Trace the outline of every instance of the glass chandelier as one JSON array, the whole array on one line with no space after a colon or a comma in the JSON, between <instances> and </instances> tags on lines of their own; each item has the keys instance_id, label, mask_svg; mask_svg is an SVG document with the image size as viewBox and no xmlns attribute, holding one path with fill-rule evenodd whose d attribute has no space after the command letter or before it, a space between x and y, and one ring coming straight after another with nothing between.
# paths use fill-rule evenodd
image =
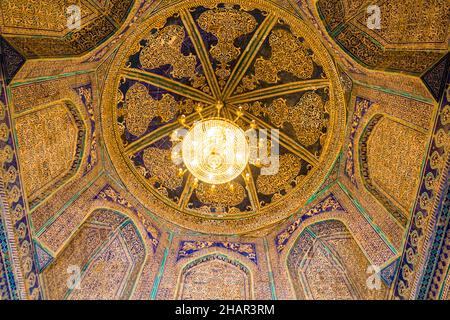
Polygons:
<instances>
[{"instance_id":1,"label":"glass chandelier","mask_svg":"<svg viewBox=\"0 0 450 320\"><path fill-rule=\"evenodd\" d=\"M172 152L172 157L175 163L183 164L186 169L180 168L179 173L182 176L187 170L194 176L196 182L201 181L212 185L216 185L228 183L235 179L243 173L247 167L248 163L252 162L251 155L251 148L247 133L235 123L243 114L241 107L237 112L237 117L233 120L220 115L223 107L223 103L218 102L216 106L217 112L212 116L208 118L204 118L202 114L203 108L199 103L195 109L201 120L196 122L190 127L186 124L186 118L183 114L178 121L186 129L181 139L178 131L174 132L171 140L181 142L178 148L174 148ZM251 128L257 127L252 123Z\"/></svg>"},{"instance_id":2,"label":"glass chandelier","mask_svg":"<svg viewBox=\"0 0 450 320\"><path fill-rule=\"evenodd\" d=\"M182 147L182 155L183 161L189 172L199 180L211 184L222 184L232 181L244 171L249 161L249 146L244 131L232 122L222 118L217 118L199 121L189 131L183 140Z\"/></svg>"}]
</instances>

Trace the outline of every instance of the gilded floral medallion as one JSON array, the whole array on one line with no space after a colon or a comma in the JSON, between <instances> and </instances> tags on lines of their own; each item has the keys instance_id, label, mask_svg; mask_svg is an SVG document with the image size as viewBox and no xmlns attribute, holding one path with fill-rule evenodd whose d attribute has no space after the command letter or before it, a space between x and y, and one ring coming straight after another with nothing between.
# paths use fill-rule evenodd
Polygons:
<instances>
[{"instance_id":1,"label":"gilded floral medallion","mask_svg":"<svg viewBox=\"0 0 450 320\"><path fill-rule=\"evenodd\" d=\"M119 176L128 189L153 213L172 222L197 231L226 234L244 233L271 225L295 213L317 192L338 156L342 145L345 122L345 108L342 88L333 62L313 31L297 17L264 1L229 1L185 1L157 13L142 23L135 26L135 32L120 49L109 72L102 104L103 131L109 155ZM180 169L171 156L177 142L172 133L181 128L179 118L183 115L185 124L191 126L198 121L215 113L217 104L223 105L222 113L230 119L239 119L236 123L244 132L254 125L269 131L279 130L279 170L271 175L263 175L261 166L249 164L239 176L230 183L215 186L197 181L191 174Z\"/></svg>"}]
</instances>

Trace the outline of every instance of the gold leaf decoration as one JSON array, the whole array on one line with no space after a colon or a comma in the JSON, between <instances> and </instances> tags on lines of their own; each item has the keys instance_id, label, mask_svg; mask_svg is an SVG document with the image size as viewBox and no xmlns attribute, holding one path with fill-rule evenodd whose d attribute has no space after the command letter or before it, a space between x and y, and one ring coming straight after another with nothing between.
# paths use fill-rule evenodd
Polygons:
<instances>
[{"instance_id":1,"label":"gold leaf decoration","mask_svg":"<svg viewBox=\"0 0 450 320\"><path fill-rule=\"evenodd\" d=\"M200 201L206 204L215 205L221 207L232 206L236 206L243 202L245 198L246 194L244 187L240 183L236 184L231 187L227 184L216 185L215 187L202 183L197 187L196 194Z\"/></svg>"},{"instance_id":2,"label":"gold leaf decoration","mask_svg":"<svg viewBox=\"0 0 450 320\"><path fill-rule=\"evenodd\" d=\"M152 178L155 179L168 188L173 190L181 186L183 182L183 178L178 175L178 169L176 165L172 162L171 155L171 151L162 149L154 148L149 148L144 151L144 163Z\"/></svg>"},{"instance_id":3,"label":"gold leaf decoration","mask_svg":"<svg viewBox=\"0 0 450 320\"><path fill-rule=\"evenodd\" d=\"M298 174L301 168L301 159L292 154L286 154L281 156L280 157L280 166L279 171L276 175L272 176L258 176L256 183L258 192L259 192L265 195L271 195L276 193L282 190L290 188L289 184L294 181Z\"/></svg>"}]
</instances>

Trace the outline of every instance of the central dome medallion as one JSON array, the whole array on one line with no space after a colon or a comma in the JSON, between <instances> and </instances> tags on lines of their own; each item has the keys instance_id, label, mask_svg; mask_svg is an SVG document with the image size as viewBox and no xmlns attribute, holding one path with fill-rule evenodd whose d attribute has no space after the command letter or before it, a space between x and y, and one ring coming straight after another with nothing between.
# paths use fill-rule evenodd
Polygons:
<instances>
[{"instance_id":1,"label":"central dome medallion","mask_svg":"<svg viewBox=\"0 0 450 320\"><path fill-rule=\"evenodd\" d=\"M225 234L247 233L271 225L288 217L302 208L321 188L338 157L343 143L346 116L344 97L335 64L315 33L297 15L269 1L255 0L218 1L214 0L188 0L155 10L146 20L132 25L133 31L114 57L106 80L102 103L102 128L108 153L117 174L126 189L152 213L172 223L201 232ZM251 128L268 137L269 161L255 161L253 144L249 142L248 133ZM272 142L276 142L277 157L272 157ZM185 135L180 140L174 132L183 131ZM278 168L268 175L266 169L271 166Z\"/></svg>"}]
</instances>

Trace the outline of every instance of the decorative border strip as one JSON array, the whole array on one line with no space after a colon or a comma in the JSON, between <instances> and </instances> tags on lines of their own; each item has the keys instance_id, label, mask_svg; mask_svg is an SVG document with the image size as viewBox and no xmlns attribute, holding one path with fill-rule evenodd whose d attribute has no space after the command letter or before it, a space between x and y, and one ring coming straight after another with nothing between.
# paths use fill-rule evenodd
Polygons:
<instances>
[{"instance_id":1,"label":"decorative border strip","mask_svg":"<svg viewBox=\"0 0 450 320\"><path fill-rule=\"evenodd\" d=\"M12 300L13 298L17 298L17 289L15 281L14 273L12 269L11 260L9 256L8 241L5 230L3 226L3 222L2 215L0 215L0 300ZM2 213L4 213L3 208L1 209Z\"/></svg>"},{"instance_id":2,"label":"decorative border strip","mask_svg":"<svg viewBox=\"0 0 450 320\"><path fill-rule=\"evenodd\" d=\"M417 297L419 299L437 299L440 292L441 286L444 283L446 270L449 264L450 244L450 190L447 181L447 194L445 199L444 199L441 212L434 230L434 239L429 251L430 253L427 260L427 264L424 269Z\"/></svg>"},{"instance_id":3,"label":"decorative border strip","mask_svg":"<svg viewBox=\"0 0 450 320\"><path fill-rule=\"evenodd\" d=\"M303 222L310 218L326 212L334 211L336 210L341 211L345 211L342 206L332 193L330 195L311 209L303 214L296 220L292 223L284 230L277 234L275 240L275 244L277 252L280 253L282 252L293 233L298 229Z\"/></svg>"},{"instance_id":4,"label":"decorative border strip","mask_svg":"<svg viewBox=\"0 0 450 320\"><path fill-rule=\"evenodd\" d=\"M244 243L228 242L224 241L220 242L206 241L181 241L178 249L176 261L192 256L196 252L200 251L204 249L216 247L219 248L223 248L237 253L249 259L256 264L258 264L256 250L256 245L253 243Z\"/></svg>"},{"instance_id":5,"label":"decorative border strip","mask_svg":"<svg viewBox=\"0 0 450 320\"><path fill-rule=\"evenodd\" d=\"M16 285L17 293L13 294L13 298L22 298L41 299L42 295L40 291L40 287L32 240L28 215L26 211L26 207L22 183L20 179L16 148L11 128L11 120L7 102L8 96L2 73L0 73L0 106L2 107L0 111L0 125L3 129L3 135L0 140L0 170L6 173L1 192L0 197L4 211L9 220L6 224L5 228L9 234L8 240L9 244L9 255L16 269L14 273L16 280Z\"/></svg>"},{"instance_id":6,"label":"decorative border strip","mask_svg":"<svg viewBox=\"0 0 450 320\"><path fill-rule=\"evenodd\" d=\"M445 185L448 181L450 161L450 118L449 114L450 110L449 106L450 90L450 72L447 73L446 80L446 89L444 93L435 118L432 139L430 143L427 157L422 174L418 195L413 211L411 220L399 269L397 273L395 286L393 294L395 298L402 299L414 298L416 289L419 288L418 297L423 298L428 297L426 285L417 283L417 274L420 270L421 264L427 263L423 260L426 258L433 260L432 255L437 255L439 252L431 252L432 244L429 248L425 247L433 233L439 231L436 227L442 222L442 196L444 191ZM424 272L425 282L429 282L427 273L431 273L429 268L425 267Z\"/></svg>"},{"instance_id":7,"label":"decorative border strip","mask_svg":"<svg viewBox=\"0 0 450 320\"><path fill-rule=\"evenodd\" d=\"M355 139L356 133L359 128L361 121L373 104L373 102L360 97L356 97L355 105L355 109L353 115L350 135L350 139L347 150L347 157L345 163L345 168L344 173L356 187L357 185L355 174L355 146Z\"/></svg>"},{"instance_id":8,"label":"decorative border strip","mask_svg":"<svg viewBox=\"0 0 450 320\"><path fill-rule=\"evenodd\" d=\"M80 98L86 109L87 113L89 117L91 133L90 145L90 150L88 156L87 162L87 166L83 175L84 176L88 174L95 166L98 162L97 143L97 137L95 117L94 111L93 100L93 94L92 85L93 84L89 83L84 85L76 87L74 89L80 97Z\"/></svg>"}]
</instances>

